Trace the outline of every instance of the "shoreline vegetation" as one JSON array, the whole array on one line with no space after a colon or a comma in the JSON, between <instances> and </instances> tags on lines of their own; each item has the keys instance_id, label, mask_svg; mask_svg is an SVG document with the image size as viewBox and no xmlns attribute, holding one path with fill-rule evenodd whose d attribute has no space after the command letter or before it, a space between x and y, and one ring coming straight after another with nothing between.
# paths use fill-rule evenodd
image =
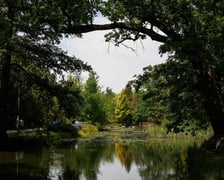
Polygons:
<instances>
[{"instance_id":1,"label":"shoreline vegetation","mask_svg":"<svg viewBox=\"0 0 224 180\"><path fill-rule=\"evenodd\" d=\"M8 131L8 142L6 143L6 147L26 147L24 148L43 146L53 146L67 141L68 142L79 140L80 141L92 141L106 139L115 143L123 141L140 140L149 141L153 139L186 139L199 140L204 142L203 149L206 149L214 151L215 142L212 138L212 129L197 131L193 136L192 134L167 132L166 128L159 125L154 125L150 127L140 127L136 126L128 127L118 126L120 125L107 126L99 128L97 126L90 124L85 125L80 129L75 128L69 124L66 124L56 128L49 127L48 130L42 129L38 129L22 130L18 132L14 130L12 131Z\"/></svg>"}]
</instances>

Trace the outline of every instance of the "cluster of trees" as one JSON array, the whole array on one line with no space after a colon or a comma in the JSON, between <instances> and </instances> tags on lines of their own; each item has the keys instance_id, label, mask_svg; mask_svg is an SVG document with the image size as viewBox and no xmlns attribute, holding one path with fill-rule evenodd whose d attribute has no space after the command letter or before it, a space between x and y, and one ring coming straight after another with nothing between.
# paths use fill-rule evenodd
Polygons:
<instances>
[{"instance_id":1,"label":"cluster of trees","mask_svg":"<svg viewBox=\"0 0 224 180\"><path fill-rule=\"evenodd\" d=\"M0 135L4 140L7 136L6 131L10 126L18 113L15 107L17 92L18 88L22 95L28 95L21 97L21 102L25 103L19 107L23 108L28 107L22 111L27 113L26 117L32 121L33 118L41 122L43 114L47 112L44 117L54 118L51 116L60 116L65 112L69 117L73 112L69 109L71 102L78 102L78 93L65 85L58 83L58 77L63 75L63 72L78 73L84 70L90 70L90 67L82 61L75 57L70 57L61 49L57 47L64 34L56 32L57 26L64 26L66 17L62 14L63 8L70 7L61 1L42 1L0 0L0 79L0 115L1 119L0 124ZM83 15L75 13L74 18L83 17L81 21L88 21L84 11ZM56 109L61 109L61 113L55 114ZM60 100L60 108L58 102ZM49 109L53 106L55 108ZM43 106L46 110L44 112ZM58 5L60 7L60 13Z\"/></svg>"},{"instance_id":2,"label":"cluster of trees","mask_svg":"<svg viewBox=\"0 0 224 180\"><path fill-rule=\"evenodd\" d=\"M17 83L17 77L13 77L12 84L8 101L10 106L8 129L15 128L16 121L18 117L24 121L26 128L43 127L51 126L56 123L64 123L68 122L70 123L75 120L80 121L87 121L94 124L101 125L105 125L113 117L115 100L116 95L109 87L104 91L102 91L98 83L98 77L95 72L91 71L90 70L88 79L85 82L79 73L79 75L70 75L67 77L60 80L55 77L54 75L49 72L45 74L45 81L48 80L47 89L40 87L32 81L27 80L25 75L21 74Z\"/></svg>"},{"instance_id":3,"label":"cluster of trees","mask_svg":"<svg viewBox=\"0 0 224 180\"><path fill-rule=\"evenodd\" d=\"M65 106L62 113L72 115L66 100L63 104L63 99L67 99L72 94L78 99L78 93L74 93L67 87L57 82L58 75L62 75L64 71L72 72L90 69L88 65L74 57L70 57L57 46L63 36L74 35L78 37L83 33L98 30L113 30L105 36L106 41L113 41L117 46L127 40L137 40L149 37L153 40L163 43L160 47L161 53L169 53L169 58L166 64L158 67L158 72L161 76L161 83L170 87L162 93L167 93L171 100L169 107L175 113L172 126L179 130L187 124L206 124L208 120L213 127L215 138L220 139L224 134L224 70L223 45L224 33L224 20L223 1L216 1L206 0L202 1L178 0L167 1L163 0L156 1L152 0L133 1L123 0L84 0L76 1L68 0L64 1L60 0L51 1L33 0L0 0L0 74L1 78L0 89L0 118L0 136L5 138L5 132L12 116L15 102L11 101L15 95L19 85L23 84L25 91L35 92L33 98L41 99L45 94L50 94L53 99L51 103L46 105L46 109L53 104L57 110L57 101L54 96ZM98 25L93 23L95 17L100 14L108 19L112 23ZM149 81L147 88L151 89L150 93L155 93L155 101L159 95L153 89L160 88ZM89 102L93 101L94 97L89 97ZM48 102L42 99L43 103ZM24 82L20 82L21 78ZM63 93L66 91L71 93ZM159 104L164 102L156 102ZM57 116L61 116L60 112Z\"/></svg>"},{"instance_id":4,"label":"cluster of trees","mask_svg":"<svg viewBox=\"0 0 224 180\"><path fill-rule=\"evenodd\" d=\"M168 60L166 63L154 66L155 67L150 66L143 68L143 74L136 76L136 79L132 83L135 88L137 92L135 93L140 94L144 104L141 104L141 108L144 109L145 113L156 123L165 125L168 129L168 131L177 132L183 132L190 133L194 134L196 130L202 129L206 130L210 125L209 121L209 117L206 111L204 104L204 98L197 90L193 88L195 79L193 72L190 69L189 72L184 71L190 67L185 63L179 63L172 61Z\"/></svg>"}]
</instances>

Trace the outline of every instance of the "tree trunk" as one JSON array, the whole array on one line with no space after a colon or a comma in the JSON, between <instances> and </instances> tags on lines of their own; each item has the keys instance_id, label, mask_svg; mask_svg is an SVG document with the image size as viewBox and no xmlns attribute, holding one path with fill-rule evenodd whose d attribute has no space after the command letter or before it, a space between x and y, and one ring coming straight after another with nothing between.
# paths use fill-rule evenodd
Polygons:
<instances>
[{"instance_id":1,"label":"tree trunk","mask_svg":"<svg viewBox=\"0 0 224 180\"><path fill-rule=\"evenodd\" d=\"M208 76L206 77L208 77L206 85L208 86L203 90L206 96L206 98L205 105L210 119L211 125L213 129L214 135L216 142L216 148L219 148L224 149L224 112L223 101L222 96L219 89L220 89L214 79Z\"/></svg>"},{"instance_id":2,"label":"tree trunk","mask_svg":"<svg viewBox=\"0 0 224 180\"><path fill-rule=\"evenodd\" d=\"M220 107L216 104L214 102L212 103L213 102L208 102L207 105L207 111L209 115L210 120L214 133L214 135L217 141L218 140L223 137L224 137L224 113Z\"/></svg>"},{"instance_id":3,"label":"tree trunk","mask_svg":"<svg viewBox=\"0 0 224 180\"><path fill-rule=\"evenodd\" d=\"M209 114L211 124L213 129L215 140L215 148L220 150L224 150L224 113L222 109L216 104L208 103L207 108L208 106L208 110L207 110Z\"/></svg>"},{"instance_id":4,"label":"tree trunk","mask_svg":"<svg viewBox=\"0 0 224 180\"><path fill-rule=\"evenodd\" d=\"M214 133L215 141L217 142L224 137L224 101L221 89L221 84L219 83L221 78L220 75L215 74L218 72L212 72L216 70L212 70L208 65L205 68L203 65L200 61L191 61L193 68L194 69L200 72L197 79L198 79L198 83L195 87L201 92L205 99L204 104L207 113Z\"/></svg>"},{"instance_id":5,"label":"tree trunk","mask_svg":"<svg viewBox=\"0 0 224 180\"><path fill-rule=\"evenodd\" d=\"M5 29L3 29L5 36L1 38L5 38L6 44L3 48L5 51L2 55L2 72L1 76L0 93L0 140L6 139L7 137L7 132L9 120L9 112L8 97L10 88L9 87L10 82L11 64L11 59L12 55L10 42L14 32L13 31L13 25L14 17L15 9L14 11L15 2L11 1L8 2L8 14L7 12L8 23Z\"/></svg>"},{"instance_id":6,"label":"tree trunk","mask_svg":"<svg viewBox=\"0 0 224 180\"><path fill-rule=\"evenodd\" d=\"M10 72L11 66L10 68L11 60L11 54L10 50L8 50L3 57L3 61L1 79L1 87L0 96L1 100L0 107L0 139L6 139L7 137L7 130L9 114L8 103L9 84L10 80Z\"/></svg>"}]
</instances>

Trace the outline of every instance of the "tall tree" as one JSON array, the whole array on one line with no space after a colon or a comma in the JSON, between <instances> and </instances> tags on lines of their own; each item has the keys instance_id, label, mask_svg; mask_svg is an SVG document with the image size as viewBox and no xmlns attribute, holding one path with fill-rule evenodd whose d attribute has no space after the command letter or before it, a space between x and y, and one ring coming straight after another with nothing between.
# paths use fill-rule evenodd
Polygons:
<instances>
[{"instance_id":1,"label":"tall tree","mask_svg":"<svg viewBox=\"0 0 224 180\"><path fill-rule=\"evenodd\" d=\"M193 88L196 74L187 63L179 63L175 61L171 62L167 62L153 67L149 66L144 68L144 72L142 75L138 75L135 81L132 83L141 95L143 99L142 104L139 104L140 108L140 112L144 110L143 112L149 117L157 123L162 123L167 126L169 131L177 132L181 131L182 132L184 131L188 133L195 133L196 130L201 129L205 129L208 125L208 116L206 113L203 103L204 100L200 93Z\"/></svg>"},{"instance_id":2,"label":"tall tree","mask_svg":"<svg viewBox=\"0 0 224 180\"><path fill-rule=\"evenodd\" d=\"M80 116L81 109L84 101L81 95L82 90L83 87L80 75L73 76L69 75L66 80L62 80L60 83L64 91L59 95L56 96L58 97L60 104L60 108L64 110L65 115L67 118L74 119Z\"/></svg>"},{"instance_id":3,"label":"tall tree","mask_svg":"<svg viewBox=\"0 0 224 180\"><path fill-rule=\"evenodd\" d=\"M59 26L68 27L68 18L65 14L70 12L64 9L72 8L73 11L76 6L76 10L81 12L71 14L72 18L77 19L74 23L79 24L83 22L88 24L91 18L88 11L80 11L84 8L83 3L88 1L77 2L70 5L68 0L64 5L62 1L39 1L1 0L0 3L0 65L1 70L0 73L1 78L0 85L0 115L1 119L0 124L0 135L3 139L7 137L6 133L9 123L9 119L11 112L9 98L11 73L14 68L17 72L22 71L27 73L27 81L31 79L41 86L47 88L48 84L46 78L41 77L30 67L37 67L40 69L47 69L54 73L61 74L65 71L69 71L72 72L90 69L88 66L78 59L74 57L69 57L66 53L56 46L60 42L60 38L62 38L62 33L56 32ZM78 18L80 16L83 18Z\"/></svg>"},{"instance_id":4,"label":"tall tree","mask_svg":"<svg viewBox=\"0 0 224 180\"><path fill-rule=\"evenodd\" d=\"M125 125L128 126L128 119L131 113L130 114L130 109L129 109L127 97L126 97L124 89L119 93L116 103L115 110L115 118L117 122Z\"/></svg>"},{"instance_id":5,"label":"tall tree","mask_svg":"<svg viewBox=\"0 0 224 180\"><path fill-rule=\"evenodd\" d=\"M82 120L85 121L89 121L92 123L99 123L100 125L104 125L106 122L106 113L104 108L104 104L101 93L100 88L98 84L98 77L96 73L92 71L89 74L89 76L85 84L82 94L84 101L84 105L82 109Z\"/></svg>"},{"instance_id":6,"label":"tall tree","mask_svg":"<svg viewBox=\"0 0 224 180\"><path fill-rule=\"evenodd\" d=\"M126 87L126 88L121 91L117 98L115 109L115 117L116 121L126 126L127 127L131 125L132 123L132 110L133 112L132 105L132 92L131 87L128 83Z\"/></svg>"},{"instance_id":7,"label":"tall tree","mask_svg":"<svg viewBox=\"0 0 224 180\"><path fill-rule=\"evenodd\" d=\"M116 95L112 90L111 88L107 87L105 91L102 94L103 105L106 113L106 118L108 122L113 122L114 120L114 111L116 103Z\"/></svg>"},{"instance_id":8,"label":"tall tree","mask_svg":"<svg viewBox=\"0 0 224 180\"><path fill-rule=\"evenodd\" d=\"M151 119L149 120L155 122L153 123L161 124L168 119L171 119L171 113L169 111L169 100L168 98L170 89L166 86L167 82L164 75L157 73L158 68L159 69L160 65L154 66L153 68L150 64L150 66L144 67L143 70L143 74L141 75L135 76L136 78L135 80L131 81L132 84L136 90L136 93L138 97L138 103L136 109L136 115L139 120Z\"/></svg>"}]
</instances>

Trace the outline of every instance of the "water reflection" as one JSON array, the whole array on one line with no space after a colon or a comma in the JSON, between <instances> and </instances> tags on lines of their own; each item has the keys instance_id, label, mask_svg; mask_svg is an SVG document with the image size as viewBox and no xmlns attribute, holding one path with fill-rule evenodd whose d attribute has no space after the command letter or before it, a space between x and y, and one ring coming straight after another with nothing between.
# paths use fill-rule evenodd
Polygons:
<instances>
[{"instance_id":1,"label":"water reflection","mask_svg":"<svg viewBox=\"0 0 224 180\"><path fill-rule=\"evenodd\" d=\"M16 168L16 173L18 177L19 171L19 164L21 160L22 160L24 156L24 152L22 151L20 152L15 152Z\"/></svg>"},{"instance_id":2,"label":"water reflection","mask_svg":"<svg viewBox=\"0 0 224 180\"><path fill-rule=\"evenodd\" d=\"M142 179L142 180L155 179L220 179L224 177L224 170L220 168L212 168L209 166L215 166L214 163L210 164L199 154L194 153L197 147L192 146L194 142L186 140L181 140L177 141L163 139L165 140L135 141L123 141L119 143L115 143L102 141L85 142L81 142L52 149L43 149L28 151L27 150L16 152L0 152L0 179L37 179L62 180L111 180L115 179L120 180L135 180ZM223 168L223 163L217 165ZM189 151L189 146L192 149ZM209 167L212 173L208 170Z\"/></svg>"},{"instance_id":3,"label":"water reflection","mask_svg":"<svg viewBox=\"0 0 224 180\"><path fill-rule=\"evenodd\" d=\"M60 154L58 154L55 152L51 152L51 156L49 157L51 157L49 163L49 172L48 179L53 180L61 180L62 178L63 172L64 170L62 164L64 155Z\"/></svg>"}]
</instances>

